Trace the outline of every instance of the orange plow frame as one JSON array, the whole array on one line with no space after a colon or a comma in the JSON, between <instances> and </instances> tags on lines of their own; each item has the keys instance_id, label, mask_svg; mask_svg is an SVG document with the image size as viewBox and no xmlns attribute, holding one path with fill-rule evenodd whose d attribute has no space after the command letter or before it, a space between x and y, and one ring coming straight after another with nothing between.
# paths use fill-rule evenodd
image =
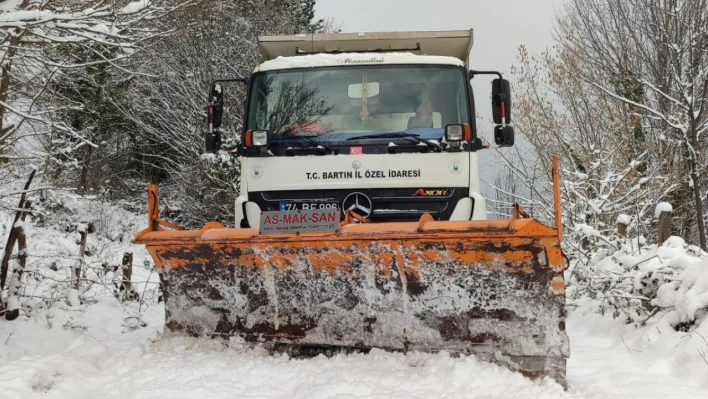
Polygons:
<instances>
[{"instance_id":1,"label":"orange plow frame","mask_svg":"<svg viewBox=\"0 0 708 399\"><path fill-rule=\"evenodd\" d=\"M511 220L457 221L435 221L427 213L416 223L356 223L350 214L335 233L260 235L257 229L231 229L212 221L199 230L183 230L158 218L157 186L149 185L148 228L137 234L134 242L146 245L160 274L166 306L166 327L196 335L239 335L249 341L288 346L292 348L319 347L374 348L472 353L485 360L503 364L532 377L550 376L565 386L565 360L569 354L565 325L565 304L564 259L560 246L562 236L559 162L554 158L553 169L555 227L546 226L530 218L517 204ZM167 232L162 226L176 229Z\"/></svg>"}]
</instances>

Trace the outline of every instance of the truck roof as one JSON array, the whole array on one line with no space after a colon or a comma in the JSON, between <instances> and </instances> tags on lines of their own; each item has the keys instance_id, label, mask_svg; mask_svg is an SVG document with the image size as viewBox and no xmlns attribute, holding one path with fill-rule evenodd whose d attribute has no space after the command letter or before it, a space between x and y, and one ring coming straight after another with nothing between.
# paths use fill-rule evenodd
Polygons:
<instances>
[{"instance_id":1,"label":"truck roof","mask_svg":"<svg viewBox=\"0 0 708 399\"><path fill-rule=\"evenodd\" d=\"M266 61L272 60L278 57L289 57L323 53L335 54L340 53L366 53L369 57L374 53L382 53L389 54L399 52L407 52L411 54L447 57L453 57L467 64L473 42L473 30L469 30L440 31L384 32L340 33L260 36L258 40L260 50Z\"/></svg>"}]
</instances>

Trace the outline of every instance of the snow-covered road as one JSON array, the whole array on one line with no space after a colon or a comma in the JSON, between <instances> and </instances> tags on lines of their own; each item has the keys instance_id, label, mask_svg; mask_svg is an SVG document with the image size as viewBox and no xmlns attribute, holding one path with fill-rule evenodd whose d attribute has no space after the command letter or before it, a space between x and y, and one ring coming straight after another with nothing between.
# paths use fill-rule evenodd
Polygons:
<instances>
[{"instance_id":1,"label":"snow-covered road","mask_svg":"<svg viewBox=\"0 0 708 399\"><path fill-rule=\"evenodd\" d=\"M283 356L269 356L264 350L245 348L237 339L230 342L159 334L160 309L153 309L151 320L156 325L121 335L116 329L125 321L116 303L108 301L72 317L76 323L97 323L85 332L67 332L61 325L61 319L70 313L54 312L52 327L37 318L9 323L0 320L0 397L8 399L51 398L339 398L658 398L708 398L708 377L701 380L700 375L708 376L708 368L685 372L680 363L682 352L675 352L679 356L666 356L657 348L649 354L648 346L628 349L618 336L628 327L600 317L571 315L569 322L572 356L569 361L568 374L571 390L567 392L550 380L533 382L503 368L477 361L474 357L451 358L445 354L394 354L376 350L367 355L358 354L331 358L320 357L306 360L291 360ZM625 337L637 346L637 336Z\"/></svg>"}]
</instances>

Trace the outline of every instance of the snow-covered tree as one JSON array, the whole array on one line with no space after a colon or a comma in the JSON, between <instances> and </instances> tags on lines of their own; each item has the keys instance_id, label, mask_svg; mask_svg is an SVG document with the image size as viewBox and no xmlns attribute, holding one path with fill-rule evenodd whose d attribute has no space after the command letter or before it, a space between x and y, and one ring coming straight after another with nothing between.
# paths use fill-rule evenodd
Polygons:
<instances>
[{"instance_id":1,"label":"snow-covered tree","mask_svg":"<svg viewBox=\"0 0 708 399\"><path fill-rule=\"evenodd\" d=\"M704 211L708 141L708 0L571 0L558 20L557 38L565 64L571 66L586 90L609 97L608 105L621 123L619 131L603 130L604 137L613 141L618 134L622 144L630 143L634 158L643 153L641 162L649 167L660 166L660 174L680 185L671 192L668 200L674 204L680 234L689 240L693 239L706 250L706 233ZM595 118L586 122L596 126L602 126L607 119Z\"/></svg>"},{"instance_id":2,"label":"snow-covered tree","mask_svg":"<svg viewBox=\"0 0 708 399\"><path fill-rule=\"evenodd\" d=\"M599 89L582 78L584 64L576 62L573 56L559 48L553 53L547 52L539 56L531 56L523 46L520 50L520 65L515 72L518 79L516 90L516 122L520 132L532 144L536 157L527 156L515 163L514 168L523 181L529 181L531 172L540 175L540 184L532 185L536 200L546 200L541 209L550 214L550 182L551 158L558 155L561 159L562 171L564 221L569 237L567 244L582 252L587 251L592 243L605 247L615 235L616 220L629 217L632 234L650 236L655 204L663 200L679 187L666 173L662 164L656 161L643 144L645 139L635 139L635 126L624 116L628 108L623 102ZM537 161L541 166L541 173L533 166Z\"/></svg>"},{"instance_id":3,"label":"snow-covered tree","mask_svg":"<svg viewBox=\"0 0 708 399\"><path fill-rule=\"evenodd\" d=\"M171 13L193 4L198 0L167 1L163 0L118 1L114 0L0 0L0 64L2 68L0 78L0 154L6 159L30 159L36 162L54 158L74 159L74 152L83 148L97 148L99 144L92 135L93 129L87 126L75 126L65 118L54 118L58 113L78 112L84 109L84 101L51 102L46 100L52 85L81 69L96 68L104 64L120 70L131 56L138 54L171 29L160 23ZM60 140L50 147L50 153L43 144L50 133L61 134Z\"/></svg>"},{"instance_id":4,"label":"snow-covered tree","mask_svg":"<svg viewBox=\"0 0 708 399\"><path fill-rule=\"evenodd\" d=\"M145 75L137 77L131 87L131 102L124 104L124 112L137 126L137 134L130 138L129 144L144 172L135 178L139 181L159 182L164 202L181 211L172 215L173 220L193 226L201 226L206 220L217 219L226 224L233 224L233 204L238 193L239 163L236 157L225 154L218 156L203 156L207 98L210 83L217 79L240 77L248 77L261 59L256 37L266 34L291 34L311 31L313 2L252 0L248 2L228 1L213 3L175 14L174 19L196 21L178 35L168 37L147 54L136 57ZM246 99L245 84L224 84L226 108L224 119L225 141L222 147L225 151L236 148L243 115L243 105Z\"/></svg>"},{"instance_id":5,"label":"snow-covered tree","mask_svg":"<svg viewBox=\"0 0 708 399\"><path fill-rule=\"evenodd\" d=\"M88 51L81 49L71 51L70 57L84 62L88 61L89 65L58 72L47 88L46 95L41 103L51 108L52 104L64 103L73 107L53 112L49 116L53 123L70 126L73 131L95 145L87 145L59 128L52 128L49 135L39 140L43 152L47 154L46 168L54 184L63 187L75 187L82 193L86 194L92 189L106 188L112 182L117 182L122 179L116 177L126 172L119 138L135 127L122 114L117 104L128 100L124 96L133 80L134 73L124 68L130 67L126 61L122 68L108 63L91 63L113 54L114 49L98 45Z\"/></svg>"}]
</instances>

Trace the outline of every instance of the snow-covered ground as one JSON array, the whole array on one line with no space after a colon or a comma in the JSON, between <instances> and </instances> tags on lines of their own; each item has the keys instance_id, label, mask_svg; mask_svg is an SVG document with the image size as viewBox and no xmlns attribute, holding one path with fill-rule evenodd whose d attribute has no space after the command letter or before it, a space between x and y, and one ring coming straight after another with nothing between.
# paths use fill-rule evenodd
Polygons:
<instances>
[{"instance_id":1,"label":"snow-covered ground","mask_svg":"<svg viewBox=\"0 0 708 399\"><path fill-rule=\"evenodd\" d=\"M477 361L474 357L452 358L446 354L399 354L374 350L367 355L360 354L293 361L284 356L271 356L260 348L251 349L235 338L231 342L161 334L162 310L154 306L144 314L149 327L121 334L125 316L117 300L107 299L81 312L50 312L51 325L42 317L0 323L0 396L7 399L54 398L423 398L708 398L708 365L694 373L686 372L686 366L701 366L693 359L683 360L662 351L680 342L660 343L657 348L637 346L639 331L633 332L620 323L597 316L570 315L569 326L572 354L568 365L569 393L550 380L532 381L498 366ZM86 331L67 330L61 324L80 314L78 319L88 323ZM620 337L622 333L629 346L625 347Z\"/></svg>"},{"instance_id":2,"label":"snow-covered ground","mask_svg":"<svg viewBox=\"0 0 708 399\"><path fill-rule=\"evenodd\" d=\"M453 359L444 354L394 354L375 350L367 355L359 354L329 358L321 357L305 360L291 360L283 356L271 356L262 350L244 348L237 339L230 342L197 339L178 336L166 337L148 333L157 327L133 333L100 338L82 335L57 345L65 347L52 355L24 356L0 365L0 388L6 398L242 398L487 398L571 397L552 381L534 383L517 374L496 366L479 362L474 358Z\"/></svg>"},{"instance_id":3,"label":"snow-covered ground","mask_svg":"<svg viewBox=\"0 0 708 399\"><path fill-rule=\"evenodd\" d=\"M708 302L708 261L689 254L678 238L635 257L611 257L597 263L597 268L619 275L636 264L642 273L664 270L665 266L680 262L682 273L671 281L665 273L662 277L671 289L659 296L669 309L640 326L625 323L625 317L599 316L597 299L575 299L567 322L572 352L568 364L568 393L551 380L532 381L501 367L479 361L472 356L453 358L447 354L391 353L375 350L368 354L340 355L332 358L290 359L284 355L270 356L262 347L251 348L235 337L232 341L201 339L163 333L164 309L157 301L156 274L151 270L145 250L129 243L130 237L120 237L121 230L134 232L144 220L95 205L91 215L98 215L99 231L90 236L87 279L83 305L71 306L62 298L47 302L45 298L54 290L63 296L68 288L57 282L65 279L78 247L74 233L29 224L28 251L35 261L28 266L37 278L26 285L23 313L17 321L0 320L0 397L4 399L29 398L429 398L708 398L708 325L702 305ZM124 250L135 253L133 282L145 301L120 303L113 295L111 265L118 263ZM686 332L677 331L671 326L685 321L691 311L702 318ZM7 223L8 215L0 215L0 223Z\"/></svg>"},{"instance_id":4,"label":"snow-covered ground","mask_svg":"<svg viewBox=\"0 0 708 399\"><path fill-rule=\"evenodd\" d=\"M598 315L583 315L572 312L567 322L571 346L571 356L568 361L568 378L572 390L581 393L584 398L708 398L708 364L703 364L700 356L693 346L708 348L708 344L692 342L702 339L696 334L677 333L670 329L662 329L655 326L638 329L628 326L621 321L609 320Z\"/></svg>"}]
</instances>

